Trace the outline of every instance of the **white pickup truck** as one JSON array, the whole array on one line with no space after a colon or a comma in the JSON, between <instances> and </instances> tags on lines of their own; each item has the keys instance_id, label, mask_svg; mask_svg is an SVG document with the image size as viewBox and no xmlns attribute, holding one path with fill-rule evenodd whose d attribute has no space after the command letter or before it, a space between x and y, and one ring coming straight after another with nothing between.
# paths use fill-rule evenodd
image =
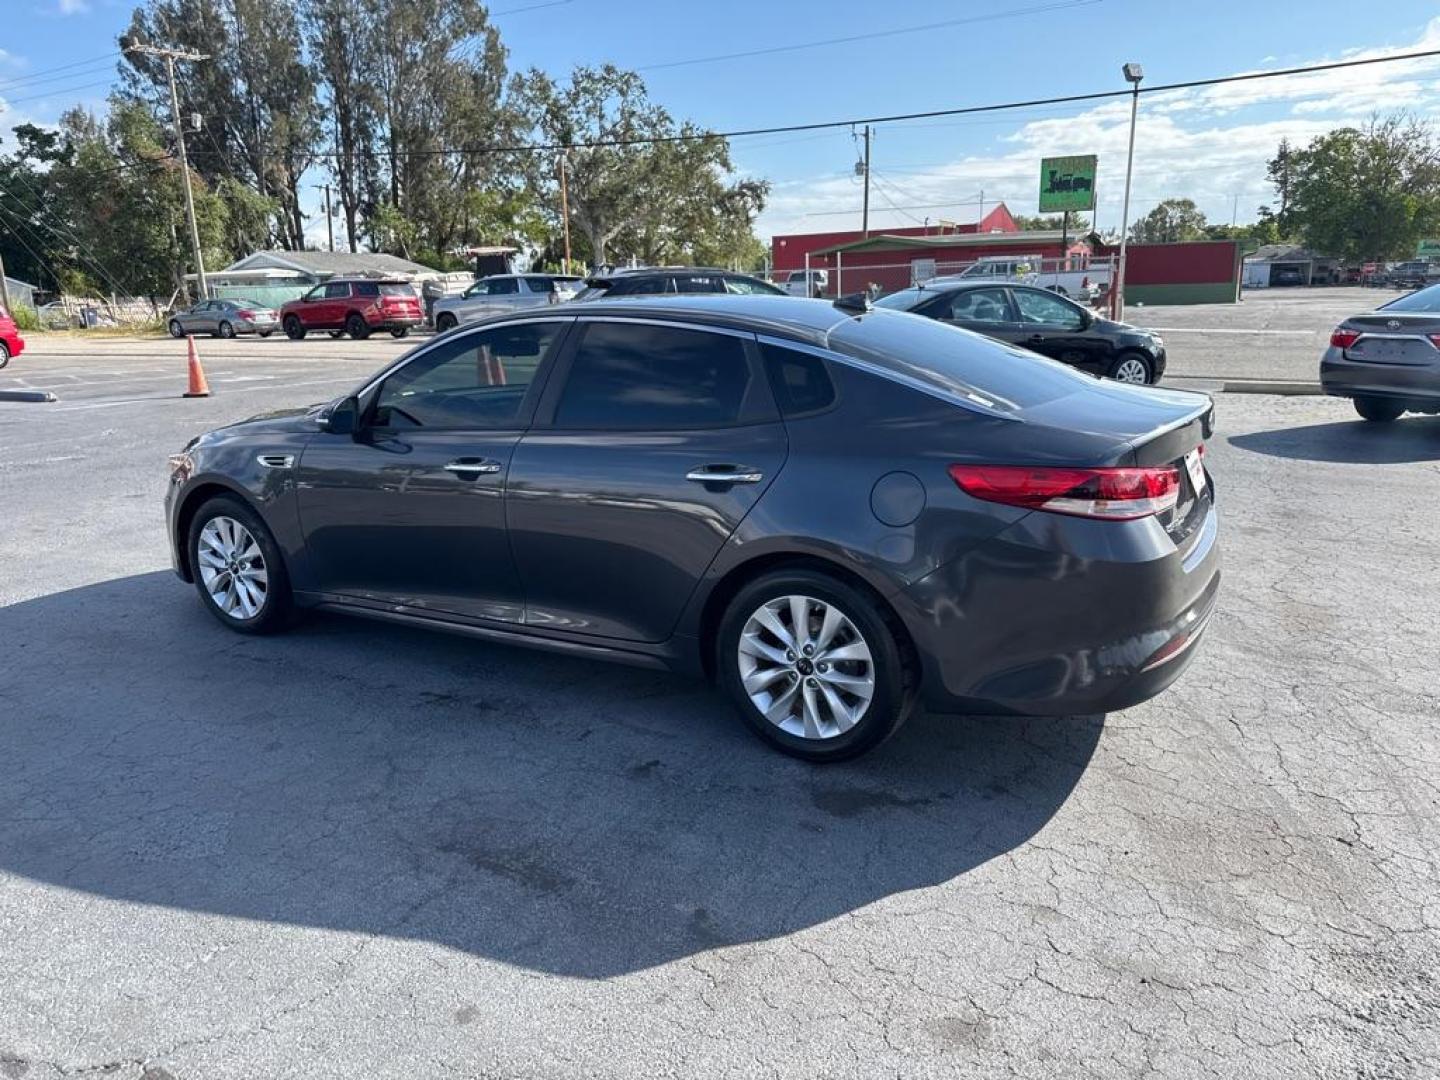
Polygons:
<instances>
[{"instance_id":1,"label":"white pickup truck","mask_svg":"<svg viewBox=\"0 0 1440 1080\"><path fill-rule=\"evenodd\" d=\"M958 274L948 275L932 279L937 282L954 281L1010 281L1040 286L1074 299L1089 300L1110 288L1111 270L1109 263L1096 263L1085 269L1043 268L1046 261L1038 257L1006 256L981 259Z\"/></svg>"}]
</instances>

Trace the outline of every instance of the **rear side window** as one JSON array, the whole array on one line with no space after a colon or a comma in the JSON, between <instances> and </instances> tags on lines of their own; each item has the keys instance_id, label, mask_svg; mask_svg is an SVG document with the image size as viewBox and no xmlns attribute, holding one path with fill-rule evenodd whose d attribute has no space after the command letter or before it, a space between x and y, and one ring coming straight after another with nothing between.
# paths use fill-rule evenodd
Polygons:
<instances>
[{"instance_id":1,"label":"rear side window","mask_svg":"<svg viewBox=\"0 0 1440 1080\"><path fill-rule=\"evenodd\" d=\"M527 286L531 292L538 293L548 293L554 290L555 282L550 278L542 276L529 276L525 278Z\"/></svg>"},{"instance_id":2,"label":"rear side window","mask_svg":"<svg viewBox=\"0 0 1440 1080\"><path fill-rule=\"evenodd\" d=\"M723 286L719 278L709 275L680 275L675 278L677 293L711 293L724 291Z\"/></svg>"},{"instance_id":3,"label":"rear side window","mask_svg":"<svg viewBox=\"0 0 1440 1080\"><path fill-rule=\"evenodd\" d=\"M749 381L749 369L742 340L735 336L662 326L600 322L586 326L554 418L556 427L578 429L640 429L663 430L724 426L738 422Z\"/></svg>"},{"instance_id":4,"label":"rear side window","mask_svg":"<svg viewBox=\"0 0 1440 1080\"><path fill-rule=\"evenodd\" d=\"M380 284L373 282L356 282L353 287L353 295L361 297L374 297L380 295Z\"/></svg>"},{"instance_id":5,"label":"rear side window","mask_svg":"<svg viewBox=\"0 0 1440 1080\"><path fill-rule=\"evenodd\" d=\"M623 278L613 283L611 288L614 295L646 295L663 293L674 290L670 285L670 279L662 276L642 277L627 280Z\"/></svg>"},{"instance_id":6,"label":"rear side window","mask_svg":"<svg viewBox=\"0 0 1440 1080\"><path fill-rule=\"evenodd\" d=\"M783 416L790 417L818 411L828 407L835 399L835 390L824 360L815 355L763 342L761 348L772 389Z\"/></svg>"}]
</instances>

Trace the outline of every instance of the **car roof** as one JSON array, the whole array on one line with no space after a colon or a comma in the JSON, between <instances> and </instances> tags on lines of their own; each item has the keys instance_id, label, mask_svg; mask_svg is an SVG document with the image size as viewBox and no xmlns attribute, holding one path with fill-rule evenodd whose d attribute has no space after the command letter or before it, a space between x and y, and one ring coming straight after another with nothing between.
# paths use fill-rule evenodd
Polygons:
<instances>
[{"instance_id":1,"label":"car roof","mask_svg":"<svg viewBox=\"0 0 1440 1080\"><path fill-rule=\"evenodd\" d=\"M824 347L833 328L860 314L852 310L842 310L829 301L777 295L677 294L662 298L651 296L599 298L559 309L547 309L551 318L559 311L585 317L614 316L706 324L790 338ZM496 320L513 321L503 316Z\"/></svg>"}]
</instances>

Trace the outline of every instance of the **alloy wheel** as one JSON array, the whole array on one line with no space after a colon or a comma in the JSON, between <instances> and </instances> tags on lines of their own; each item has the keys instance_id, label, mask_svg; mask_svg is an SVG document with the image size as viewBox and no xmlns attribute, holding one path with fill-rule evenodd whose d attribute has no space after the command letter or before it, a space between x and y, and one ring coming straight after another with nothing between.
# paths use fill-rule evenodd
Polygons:
<instances>
[{"instance_id":1,"label":"alloy wheel","mask_svg":"<svg viewBox=\"0 0 1440 1080\"><path fill-rule=\"evenodd\" d=\"M767 601L754 611L744 625L738 641L739 675L751 703L773 725L788 734L809 740L829 740L850 731L863 717L876 690L876 669L870 648L854 622L835 605L806 596L786 595Z\"/></svg>"},{"instance_id":2,"label":"alloy wheel","mask_svg":"<svg viewBox=\"0 0 1440 1080\"><path fill-rule=\"evenodd\" d=\"M199 533L196 560L203 584L210 598L222 613L233 619L244 620L255 618L264 608L268 598L269 582L265 560L259 544L245 525L231 517L221 515L208 520Z\"/></svg>"},{"instance_id":3,"label":"alloy wheel","mask_svg":"<svg viewBox=\"0 0 1440 1080\"><path fill-rule=\"evenodd\" d=\"M1134 356L1126 358L1119 363L1111 377L1116 381L1134 384L1145 384L1148 380L1148 371L1144 362Z\"/></svg>"}]
</instances>

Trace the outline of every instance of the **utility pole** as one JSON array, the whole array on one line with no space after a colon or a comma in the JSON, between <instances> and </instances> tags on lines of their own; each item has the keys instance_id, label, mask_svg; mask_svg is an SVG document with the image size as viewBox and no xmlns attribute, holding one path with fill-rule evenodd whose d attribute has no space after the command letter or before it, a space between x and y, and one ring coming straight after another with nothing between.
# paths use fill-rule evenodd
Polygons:
<instances>
[{"instance_id":1,"label":"utility pole","mask_svg":"<svg viewBox=\"0 0 1440 1080\"><path fill-rule=\"evenodd\" d=\"M559 167L562 208L562 216L564 243L564 267L563 272L568 276L571 271L571 249L569 215L568 211L567 152L562 150L558 163Z\"/></svg>"},{"instance_id":2,"label":"utility pole","mask_svg":"<svg viewBox=\"0 0 1440 1080\"><path fill-rule=\"evenodd\" d=\"M7 316L14 317L14 310L11 306L11 302L8 287L8 281L5 274L5 270L3 260L3 256L0 256L0 307Z\"/></svg>"},{"instance_id":3,"label":"utility pole","mask_svg":"<svg viewBox=\"0 0 1440 1080\"><path fill-rule=\"evenodd\" d=\"M327 183L312 185L316 190L323 190L325 194L325 214L327 226L328 250L333 253L335 249L333 223L331 197L331 185Z\"/></svg>"},{"instance_id":4,"label":"utility pole","mask_svg":"<svg viewBox=\"0 0 1440 1080\"><path fill-rule=\"evenodd\" d=\"M868 222L870 195L871 169L871 127L867 124L864 128L864 160L863 164L864 180L864 189L862 211L862 239L867 239L870 235Z\"/></svg>"},{"instance_id":5,"label":"utility pole","mask_svg":"<svg viewBox=\"0 0 1440 1080\"><path fill-rule=\"evenodd\" d=\"M121 39L122 52L135 52L162 57L165 61L172 107L172 116L184 180L185 201L194 263L196 269L198 299L208 299L208 290L195 213L192 187L174 69L175 60L199 61L209 59L208 55L142 44L127 37Z\"/></svg>"},{"instance_id":6,"label":"utility pole","mask_svg":"<svg viewBox=\"0 0 1440 1080\"><path fill-rule=\"evenodd\" d=\"M1137 63L1126 63L1121 70L1125 79L1132 84L1132 105L1127 156L1126 178L1122 208L1122 221L1117 275L1119 280L1112 283L1111 293L1114 298L1114 317L1117 322L1123 320L1125 298L1124 294L1128 235L1128 216L1131 190L1136 122L1137 116L1139 87L1143 77L1143 67Z\"/></svg>"}]
</instances>

